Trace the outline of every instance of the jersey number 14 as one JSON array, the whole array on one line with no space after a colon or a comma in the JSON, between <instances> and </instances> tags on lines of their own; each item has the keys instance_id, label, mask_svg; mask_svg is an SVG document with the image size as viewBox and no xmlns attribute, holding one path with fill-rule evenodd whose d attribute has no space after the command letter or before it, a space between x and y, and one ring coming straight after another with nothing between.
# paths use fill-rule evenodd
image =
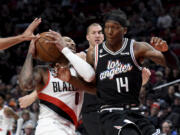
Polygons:
<instances>
[{"instance_id":1,"label":"jersey number 14","mask_svg":"<svg viewBox=\"0 0 180 135\"><path fill-rule=\"evenodd\" d=\"M117 87L118 93L121 93L123 91L120 89L124 87L125 88L125 92L129 92L128 78L126 77L123 79L121 76L120 78L116 78Z\"/></svg>"}]
</instances>

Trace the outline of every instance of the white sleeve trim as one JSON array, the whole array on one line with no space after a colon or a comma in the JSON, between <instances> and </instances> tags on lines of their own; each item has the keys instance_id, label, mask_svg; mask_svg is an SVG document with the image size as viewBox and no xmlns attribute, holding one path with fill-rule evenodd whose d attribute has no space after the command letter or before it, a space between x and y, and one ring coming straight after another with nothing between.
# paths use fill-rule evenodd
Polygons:
<instances>
[{"instance_id":1,"label":"white sleeve trim","mask_svg":"<svg viewBox=\"0 0 180 135\"><path fill-rule=\"evenodd\" d=\"M136 66L139 70L142 70L142 68L138 63L136 60L135 56L134 55L133 44L134 46L134 40L131 40L130 49L130 53L133 61Z\"/></svg>"}]
</instances>

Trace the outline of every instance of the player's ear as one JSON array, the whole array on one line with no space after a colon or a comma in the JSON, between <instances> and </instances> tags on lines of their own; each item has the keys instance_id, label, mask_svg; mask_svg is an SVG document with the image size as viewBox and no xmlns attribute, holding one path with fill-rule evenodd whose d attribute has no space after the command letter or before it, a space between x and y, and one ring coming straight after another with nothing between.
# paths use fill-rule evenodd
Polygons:
<instances>
[{"instance_id":1,"label":"player's ear","mask_svg":"<svg viewBox=\"0 0 180 135\"><path fill-rule=\"evenodd\" d=\"M124 36L127 32L127 27L124 27Z\"/></svg>"},{"instance_id":2,"label":"player's ear","mask_svg":"<svg viewBox=\"0 0 180 135\"><path fill-rule=\"evenodd\" d=\"M104 40L104 32L103 34L103 42Z\"/></svg>"},{"instance_id":3,"label":"player's ear","mask_svg":"<svg viewBox=\"0 0 180 135\"><path fill-rule=\"evenodd\" d=\"M86 38L89 42L89 35L87 33Z\"/></svg>"}]
</instances>

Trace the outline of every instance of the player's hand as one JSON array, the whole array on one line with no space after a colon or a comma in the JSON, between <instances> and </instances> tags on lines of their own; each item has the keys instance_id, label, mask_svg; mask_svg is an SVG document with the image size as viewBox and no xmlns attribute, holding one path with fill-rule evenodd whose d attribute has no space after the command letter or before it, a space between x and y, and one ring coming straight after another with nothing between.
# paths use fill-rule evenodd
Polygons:
<instances>
[{"instance_id":1,"label":"player's hand","mask_svg":"<svg viewBox=\"0 0 180 135\"><path fill-rule=\"evenodd\" d=\"M52 43L56 45L60 52L61 52L64 47L68 47L66 45L66 43L62 37L63 36L59 33L51 30L48 31L50 32L47 32L46 36L51 37L49 38L54 39L50 41L50 40L45 41L48 43Z\"/></svg>"},{"instance_id":2,"label":"player's hand","mask_svg":"<svg viewBox=\"0 0 180 135\"><path fill-rule=\"evenodd\" d=\"M55 70L55 74L56 74L55 78L56 77L63 81L68 82L69 82L71 78L71 74L69 68L70 67L64 66L60 65L62 64L56 63Z\"/></svg>"},{"instance_id":3,"label":"player's hand","mask_svg":"<svg viewBox=\"0 0 180 135\"><path fill-rule=\"evenodd\" d=\"M142 69L142 85L145 85L148 81L151 75L151 73L149 69L145 67Z\"/></svg>"},{"instance_id":4,"label":"player's hand","mask_svg":"<svg viewBox=\"0 0 180 135\"><path fill-rule=\"evenodd\" d=\"M75 54L77 55L82 58L82 59L86 61L86 54L84 52L80 52Z\"/></svg>"},{"instance_id":5,"label":"player's hand","mask_svg":"<svg viewBox=\"0 0 180 135\"><path fill-rule=\"evenodd\" d=\"M156 37L152 37L150 41L150 43L155 49L159 51L164 52L168 50L168 46L165 40L163 40L160 38Z\"/></svg>"},{"instance_id":6,"label":"player's hand","mask_svg":"<svg viewBox=\"0 0 180 135\"><path fill-rule=\"evenodd\" d=\"M33 33L36 28L38 27L41 22L41 18L38 18L34 19L34 20L27 28L22 35L22 36L25 41L27 41L31 40L37 37L33 34Z\"/></svg>"},{"instance_id":7,"label":"player's hand","mask_svg":"<svg viewBox=\"0 0 180 135\"><path fill-rule=\"evenodd\" d=\"M32 54L33 57L36 58L36 54L35 43L40 37L39 33L38 35L37 33L36 38L31 40L29 48L28 53Z\"/></svg>"},{"instance_id":8,"label":"player's hand","mask_svg":"<svg viewBox=\"0 0 180 135\"><path fill-rule=\"evenodd\" d=\"M26 108L31 105L34 101L34 98L30 95L26 95L18 99L20 107L21 108Z\"/></svg>"}]
</instances>

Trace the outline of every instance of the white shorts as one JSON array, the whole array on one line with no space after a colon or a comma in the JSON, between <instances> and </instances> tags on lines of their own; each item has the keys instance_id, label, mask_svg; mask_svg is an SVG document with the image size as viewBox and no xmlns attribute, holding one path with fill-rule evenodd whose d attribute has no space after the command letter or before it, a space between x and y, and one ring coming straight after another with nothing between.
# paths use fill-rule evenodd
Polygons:
<instances>
[{"instance_id":1,"label":"white shorts","mask_svg":"<svg viewBox=\"0 0 180 135\"><path fill-rule=\"evenodd\" d=\"M38 120L38 124L36 128L35 135L76 135L75 131L75 127L71 122L67 121L62 118L61 120L57 120L50 118L46 118Z\"/></svg>"}]
</instances>

